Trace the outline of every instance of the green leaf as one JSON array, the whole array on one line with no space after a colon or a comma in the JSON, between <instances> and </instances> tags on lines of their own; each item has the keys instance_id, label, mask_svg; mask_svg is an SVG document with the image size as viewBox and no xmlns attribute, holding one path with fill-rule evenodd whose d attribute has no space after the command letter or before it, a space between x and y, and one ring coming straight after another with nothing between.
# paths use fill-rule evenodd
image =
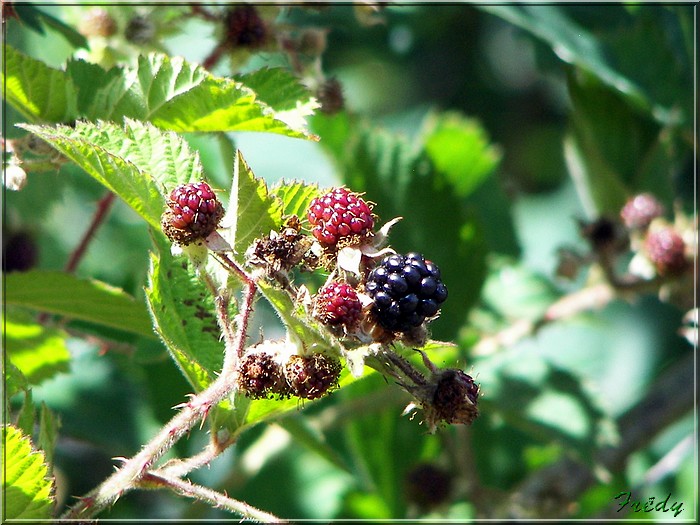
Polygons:
<instances>
[{"instance_id":1,"label":"green leaf","mask_svg":"<svg viewBox=\"0 0 700 525\"><path fill-rule=\"evenodd\" d=\"M20 112L24 117L33 122L37 121L52 122L67 122L74 119L77 115L77 94L72 83L65 80L65 72L50 68L42 62L19 53L10 46L4 46L5 62L1 78L5 88L4 96L8 103Z\"/></svg>"},{"instance_id":2,"label":"green leaf","mask_svg":"<svg viewBox=\"0 0 700 525\"><path fill-rule=\"evenodd\" d=\"M98 280L77 278L73 275L58 271L49 271L34 270L26 272L12 272L5 277L6 304L25 307L115 328L128 332L149 337L154 337L150 321L145 307L123 291Z\"/></svg>"},{"instance_id":3,"label":"green leaf","mask_svg":"<svg viewBox=\"0 0 700 525\"><path fill-rule=\"evenodd\" d=\"M48 477L48 470L43 453L33 450L30 439L22 434L18 429L11 425L5 425L3 429L3 446L4 450L3 459L3 501L5 505L3 516L3 520L48 520L51 516L53 505L53 483Z\"/></svg>"},{"instance_id":4,"label":"green leaf","mask_svg":"<svg viewBox=\"0 0 700 525\"><path fill-rule=\"evenodd\" d=\"M500 162L501 154L499 150L491 144L484 130L476 120L464 118L461 114L454 112L436 114L429 117L428 128L425 139L425 150L437 170L442 173L461 197L465 197L469 195L487 178L494 172Z\"/></svg>"},{"instance_id":5,"label":"green leaf","mask_svg":"<svg viewBox=\"0 0 700 525\"><path fill-rule=\"evenodd\" d=\"M236 80L254 91L259 99L276 111L294 110L298 102L308 100L310 96L309 90L300 82L299 78L286 69L277 67L273 68L265 67L240 76Z\"/></svg>"},{"instance_id":6,"label":"green leaf","mask_svg":"<svg viewBox=\"0 0 700 525\"><path fill-rule=\"evenodd\" d=\"M58 431L60 427L60 422L57 416L43 402L41 403L40 414L38 444L39 449L43 451L50 472L54 461L54 453L58 437Z\"/></svg>"},{"instance_id":7,"label":"green leaf","mask_svg":"<svg viewBox=\"0 0 700 525\"><path fill-rule=\"evenodd\" d=\"M4 334L8 360L21 374L16 387L25 384L36 385L60 372L67 372L70 355L66 345L66 334L62 330L44 326L36 322L28 315L24 315L13 309L5 313Z\"/></svg>"},{"instance_id":8,"label":"green leaf","mask_svg":"<svg viewBox=\"0 0 700 525\"><path fill-rule=\"evenodd\" d=\"M44 34L43 25L51 28L61 34L69 43L78 48L88 48L87 39L72 27L64 23L60 20L38 9L32 5L17 3L13 5L13 7L20 20L39 33Z\"/></svg>"},{"instance_id":9,"label":"green leaf","mask_svg":"<svg viewBox=\"0 0 700 525\"><path fill-rule=\"evenodd\" d=\"M211 294L185 257L175 257L171 254L170 245L162 236L154 236L156 252L150 254L150 265L146 295L157 333L162 339L175 362L196 391L204 390L215 378L223 363L224 346L219 336L220 332L214 312L214 302Z\"/></svg>"},{"instance_id":10,"label":"green leaf","mask_svg":"<svg viewBox=\"0 0 700 525\"><path fill-rule=\"evenodd\" d=\"M310 203L313 199L321 194L321 192L316 184L309 184L297 181L280 181L271 188L270 193L277 197L281 200L283 208L283 215L286 217L295 215L304 221Z\"/></svg>"},{"instance_id":11,"label":"green leaf","mask_svg":"<svg viewBox=\"0 0 700 525\"><path fill-rule=\"evenodd\" d=\"M577 70L569 75L569 90L574 111L571 116L571 129L565 140L565 159L584 203L597 214L607 214L616 215L626 200L639 186L639 178L644 162L656 146L661 130L659 126L647 116L631 107L616 93L611 91L589 75ZM666 181L670 186L670 165L668 171L655 174Z\"/></svg>"},{"instance_id":12,"label":"green leaf","mask_svg":"<svg viewBox=\"0 0 700 525\"><path fill-rule=\"evenodd\" d=\"M107 122L77 122L75 127L61 126L52 127L27 125L22 126L46 141L126 202L152 226L160 230L160 219L165 206L166 197L173 188L182 184L203 179L202 168L198 156L181 137L172 132L164 132L149 124L127 119L123 127Z\"/></svg>"},{"instance_id":13,"label":"green leaf","mask_svg":"<svg viewBox=\"0 0 700 525\"><path fill-rule=\"evenodd\" d=\"M29 436L33 435L35 424L36 408L33 401L32 391L29 389L24 391L24 399L16 418L15 425L25 434Z\"/></svg>"},{"instance_id":14,"label":"green leaf","mask_svg":"<svg viewBox=\"0 0 700 525\"><path fill-rule=\"evenodd\" d=\"M68 61L65 71L56 70L17 51L6 45L7 61L7 100L23 114L34 121L65 122L78 117L90 120L108 120L120 122L125 118L147 121L162 129L182 132L247 131L270 132L292 137L316 139L306 131L304 118L312 113L316 106L308 93L290 87L287 77L278 72L270 76L262 75L257 80L263 86L280 77L286 86L281 96L273 96L268 84L266 95L283 109L278 111L260 100L253 90L239 82L213 76L199 65L188 63L183 58L154 53L139 57L136 67L116 67L106 71L98 66L79 60ZM299 96L292 108L292 96ZM55 103L54 97L62 97Z\"/></svg>"},{"instance_id":15,"label":"green leaf","mask_svg":"<svg viewBox=\"0 0 700 525\"><path fill-rule=\"evenodd\" d=\"M4 363L5 367L5 371L4 375L5 379L5 389L4 396L8 399L22 391L27 391L30 386L28 381L17 366L16 366L7 358ZM5 346L9 355L9 345Z\"/></svg>"},{"instance_id":16,"label":"green leaf","mask_svg":"<svg viewBox=\"0 0 700 525\"><path fill-rule=\"evenodd\" d=\"M278 231L282 225L282 204L278 199L268 193L267 185L263 179L256 178L240 151L237 151L227 213L222 222L228 226L228 230L222 233L233 247L235 252L240 256L245 252L254 239L268 235L273 230Z\"/></svg>"},{"instance_id":17,"label":"green leaf","mask_svg":"<svg viewBox=\"0 0 700 525\"><path fill-rule=\"evenodd\" d=\"M664 107L652 100L639 84L616 69L609 59L610 51L597 36L567 17L561 6L551 5L484 5L482 9L503 19L527 31L550 46L555 54L563 61L576 66L599 78L605 85L623 95L633 106L656 115L663 120L667 120L672 116L668 108Z\"/></svg>"}]
</instances>

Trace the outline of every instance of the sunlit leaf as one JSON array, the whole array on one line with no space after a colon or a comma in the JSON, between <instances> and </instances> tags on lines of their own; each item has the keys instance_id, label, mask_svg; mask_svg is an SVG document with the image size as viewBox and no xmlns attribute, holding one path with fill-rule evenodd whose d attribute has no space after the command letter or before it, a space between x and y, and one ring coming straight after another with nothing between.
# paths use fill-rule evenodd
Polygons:
<instances>
[{"instance_id":1,"label":"sunlit leaf","mask_svg":"<svg viewBox=\"0 0 700 525\"><path fill-rule=\"evenodd\" d=\"M53 483L48 477L48 470L43 452L33 450L30 439L22 434L18 429L11 425L5 425L3 429L3 500L5 507L3 511L3 519L14 520L46 520L50 518L54 502L53 497Z\"/></svg>"}]
</instances>

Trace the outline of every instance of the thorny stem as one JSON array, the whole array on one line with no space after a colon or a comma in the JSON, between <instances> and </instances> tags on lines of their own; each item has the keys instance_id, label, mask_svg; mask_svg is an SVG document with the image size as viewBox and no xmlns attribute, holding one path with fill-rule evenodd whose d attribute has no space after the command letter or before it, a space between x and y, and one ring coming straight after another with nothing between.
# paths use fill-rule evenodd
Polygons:
<instances>
[{"instance_id":1,"label":"thorny stem","mask_svg":"<svg viewBox=\"0 0 700 525\"><path fill-rule=\"evenodd\" d=\"M223 369L218 378L205 390L191 397L189 401L183 404L180 412L172 418L142 450L130 459L124 461L123 465L111 476L64 513L62 518L88 518L98 513L116 502L122 494L137 487L155 463L159 459L182 437L207 416L209 411L233 392L236 386L235 377L238 357L243 354L256 288L255 282L234 262L223 255L227 267L239 276L244 282L244 287L240 310L237 316L237 330L231 344L226 344ZM182 481L181 488L187 487L188 482ZM225 449L229 443L218 450Z\"/></svg>"},{"instance_id":2,"label":"thorny stem","mask_svg":"<svg viewBox=\"0 0 700 525\"><path fill-rule=\"evenodd\" d=\"M203 486L175 477L171 477L154 473L150 473L145 475L141 481L145 488L168 488L183 496L206 502L217 508L223 508L244 517L265 523L288 523L288 522L254 507L244 502L230 498L226 495Z\"/></svg>"}]
</instances>

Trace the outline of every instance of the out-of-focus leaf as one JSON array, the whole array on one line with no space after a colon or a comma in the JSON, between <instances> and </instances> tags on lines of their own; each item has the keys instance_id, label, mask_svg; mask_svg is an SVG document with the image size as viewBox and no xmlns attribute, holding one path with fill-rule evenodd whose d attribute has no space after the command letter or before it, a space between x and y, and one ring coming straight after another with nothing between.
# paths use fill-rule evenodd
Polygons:
<instances>
[{"instance_id":1,"label":"out-of-focus leaf","mask_svg":"<svg viewBox=\"0 0 700 525\"><path fill-rule=\"evenodd\" d=\"M69 43L78 48L87 48L88 46L86 38L72 27L64 23L60 20L42 11L36 7L30 4L14 3L12 7L21 21L39 33L44 35L44 26L49 27L61 34Z\"/></svg>"},{"instance_id":2,"label":"out-of-focus leaf","mask_svg":"<svg viewBox=\"0 0 700 525\"><path fill-rule=\"evenodd\" d=\"M6 314L3 330L5 339L8 364L13 365L14 372L10 372L8 377L11 378L9 389L10 395L17 392L19 388L26 388L27 384L36 385L58 373L67 371L70 355L66 346L66 334L61 330L41 325L29 317L21 315L16 311L11 311Z\"/></svg>"},{"instance_id":3,"label":"out-of-focus leaf","mask_svg":"<svg viewBox=\"0 0 700 525\"><path fill-rule=\"evenodd\" d=\"M5 425L3 429L3 472L3 498L5 506L3 513L3 519L14 520L49 520L53 505L53 483L48 477L48 470L43 453L33 449L30 439L22 434L18 429L11 425Z\"/></svg>"},{"instance_id":4,"label":"out-of-focus leaf","mask_svg":"<svg viewBox=\"0 0 700 525\"><path fill-rule=\"evenodd\" d=\"M610 50L595 35L569 18L560 5L485 5L480 8L505 20L527 31L548 44L559 58L565 62L576 66L595 76L611 89L621 94L635 107L653 115L662 122L671 122L678 119L668 106L663 106L669 101L653 100L637 81L620 72L609 58Z\"/></svg>"},{"instance_id":5,"label":"out-of-focus leaf","mask_svg":"<svg viewBox=\"0 0 700 525\"><path fill-rule=\"evenodd\" d=\"M65 272L33 270L26 272L14 272L7 275L5 279L6 304L25 307L40 311L61 315L69 318L78 319L149 337L154 337L149 317L145 307L123 291L107 284L93 279L81 279Z\"/></svg>"},{"instance_id":6,"label":"out-of-focus leaf","mask_svg":"<svg viewBox=\"0 0 700 525\"><path fill-rule=\"evenodd\" d=\"M60 426L60 422L57 416L42 402L39 413L39 425L38 446L43 452L45 456L47 464L51 467L54 461L54 453L58 437L58 433ZM53 470L50 467L49 471Z\"/></svg>"},{"instance_id":7,"label":"out-of-focus leaf","mask_svg":"<svg viewBox=\"0 0 700 525\"><path fill-rule=\"evenodd\" d=\"M499 150L490 143L483 128L474 120L467 119L459 113L452 112L431 115L426 125L427 129L425 133L425 149L436 170L443 174L460 197L467 197L487 178L493 173L500 161L501 155Z\"/></svg>"}]
</instances>

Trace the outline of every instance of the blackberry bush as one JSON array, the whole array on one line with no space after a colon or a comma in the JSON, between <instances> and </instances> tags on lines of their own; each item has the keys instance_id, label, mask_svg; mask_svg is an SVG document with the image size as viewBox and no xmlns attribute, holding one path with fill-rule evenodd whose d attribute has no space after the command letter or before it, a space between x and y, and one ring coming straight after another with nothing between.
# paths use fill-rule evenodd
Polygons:
<instances>
[{"instance_id":1,"label":"blackberry bush","mask_svg":"<svg viewBox=\"0 0 700 525\"><path fill-rule=\"evenodd\" d=\"M374 301L372 311L378 323L385 329L395 332L406 332L423 324L426 319L436 316L442 303L446 300L448 293L446 285L442 282L439 268L432 261L426 260L420 253L412 252L405 255L395 254L387 256L368 275L365 287L368 294Z\"/></svg>"},{"instance_id":2,"label":"blackberry bush","mask_svg":"<svg viewBox=\"0 0 700 525\"><path fill-rule=\"evenodd\" d=\"M215 230L224 214L224 210L210 186L204 181L181 185L172 191L167 202L168 209L162 216L161 223L163 230L170 240L179 244L187 245L196 240L205 238Z\"/></svg>"},{"instance_id":3,"label":"blackberry bush","mask_svg":"<svg viewBox=\"0 0 700 525\"><path fill-rule=\"evenodd\" d=\"M374 219L370 205L357 194L343 187L335 188L311 201L307 215L308 220L311 226L313 235L325 248L335 248L339 243L346 244L353 244L371 235L374 227Z\"/></svg>"}]
</instances>

